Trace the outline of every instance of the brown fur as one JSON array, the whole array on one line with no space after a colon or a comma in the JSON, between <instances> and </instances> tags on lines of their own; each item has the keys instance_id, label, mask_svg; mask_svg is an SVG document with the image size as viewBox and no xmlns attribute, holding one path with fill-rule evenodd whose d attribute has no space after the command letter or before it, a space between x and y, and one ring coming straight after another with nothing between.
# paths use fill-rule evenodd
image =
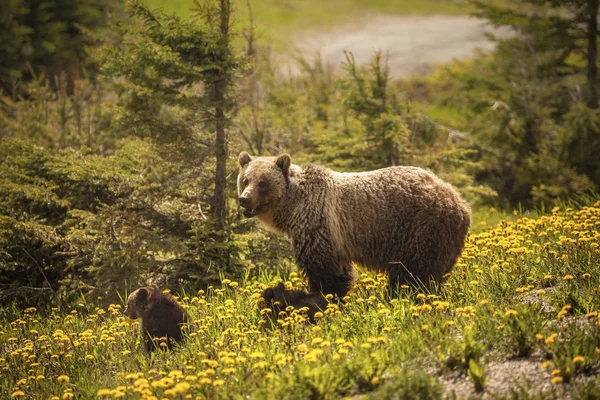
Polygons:
<instances>
[{"instance_id":1,"label":"brown fur","mask_svg":"<svg viewBox=\"0 0 600 400\"><path fill-rule=\"evenodd\" d=\"M444 275L451 270L462 250L470 224L470 208L455 189L430 172L420 168L399 166L361 173L338 173L322 166L312 165L299 166L291 164L291 157L286 154L275 157L252 157L243 151L239 157L241 169L238 178L239 201L247 217L255 216L270 229L287 235L291 238L297 264L307 275L311 293L333 293L341 297L352 287L355 277L354 262L374 270L387 272L391 290L405 283L422 284L439 283Z\"/></svg>"},{"instance_id":2,"label":"brown fur","mask_svg":"<svg viewBox=\"0 0 600 400\"><path fill-rule=\"evenodd\" d=\"M170 348L173 340L178 342L183 339L181 327L187 320L187 316L185 311L172 295L163 292L156 286L138 288L129 295L125 314L132 319L142 318L142 335L145 339L145 349L149 352L156 348L156 343L151 339L158 338L167 337L167 344Z\"/></svg>"},{"instance_id":3,"label":"brown fur","mask_svg":"<svg viewBox=\"0 0 600 400\"><path fill-rule=\"evenodd\" d=\"M292 306L296 309L300 309L304 307L308 308L307 314L311 322L314 322L314 316L317 311L323 311L327 306L327 300L319 293L308 293L302 290L287 290L283 284L280 283L274 287L266 289L262 294L263 299L258 305L258 309L270 308L273 312L272 316L276 321L280 312L286 310L287 306Z\"/></svg>"}]
</instances>

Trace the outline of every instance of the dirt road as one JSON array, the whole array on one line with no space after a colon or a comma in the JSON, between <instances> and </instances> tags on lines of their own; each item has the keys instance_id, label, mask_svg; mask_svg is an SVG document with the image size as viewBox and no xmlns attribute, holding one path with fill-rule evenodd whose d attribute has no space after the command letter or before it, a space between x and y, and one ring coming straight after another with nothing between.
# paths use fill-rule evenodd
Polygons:
<instances>
[{"instance_id":1,"label":"dirt road","mask_svg":"<svg viewBox=\"0 0 600 400\"><path fill-rule=\"evenodd\" d=\"M430 71L432 65L470 57L479 49L486 51L492 49L494 44L486 38L485 32L490 30L482 21L466 16L375 16L366 18L362 21L335 28L328 32L306 33L298 35L299 39L294 42L292 54L300 55L305 58L312 59L318 54L336 69L341 69L341 64L345 59L344 50L352 52L358 64L368 63L375 51L380 50L388 55L388 63L391 75L397 78ZM282 73L297 75L299 65L293 61L286 61L281 68Z\"/></svg>"}]
</instances>

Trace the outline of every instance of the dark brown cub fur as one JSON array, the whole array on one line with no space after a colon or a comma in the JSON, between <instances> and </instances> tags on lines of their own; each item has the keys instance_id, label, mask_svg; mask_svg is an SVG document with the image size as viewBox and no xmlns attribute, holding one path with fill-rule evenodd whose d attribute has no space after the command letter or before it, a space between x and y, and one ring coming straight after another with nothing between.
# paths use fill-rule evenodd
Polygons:
<instances>
[{"instance_id":1,"label":"dark brown cub fur","mask_svg":"<svg viewBox=\"0 0 600 400\"><path fill-rule=\"evenodd\" d=\"M163 292L156 286L138 288L129 295L125 314L132 319L142 318L142 335L145 339L145 349L149 352L157 348L157 345L153 338L167 337L167 345L170 349L173 341L179 342L183 339L181 325L187 322L187 316L185 311L172 295Z\"/></svg>"},{"instance_id":2,"label":"dark brown cub fur","mask_svg":"<svg viewBox=\"0 0 600 400\"><path fill-rule=\"evenodd\" d=\"M275 321L278 317L279 313L286 310L287 306L293 306L296 310L304 307L308 308L308 316L311 322L314 322L314 316L316 312L325 310L327 306L327 300L319 293L309 293L305 291L296 289L288 290L280 283L274 287L264 290L262 294L263 301L258 304L259 309L270 308L273 312L272 316Z\"/></svg>"}]
</instances>

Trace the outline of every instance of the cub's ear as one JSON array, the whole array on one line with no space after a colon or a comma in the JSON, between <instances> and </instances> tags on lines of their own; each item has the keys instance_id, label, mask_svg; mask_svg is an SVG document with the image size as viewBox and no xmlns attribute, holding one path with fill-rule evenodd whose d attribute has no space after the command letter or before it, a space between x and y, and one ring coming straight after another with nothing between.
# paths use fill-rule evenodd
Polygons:
<instances>
[{"instance_id":1,"label":"cub's ear","mask_svg":"<svg viewBox=\"0 0 600 400\"><path fill-rule=\"evenodd\" d=\"M252 159L250 155L246 152L244 151L240 153L238 157L238 161L241 167L243 167L249 163Z\"/></svg>"},{"instance_id":2,"label":"cub's ear","mask_svg":"<svg viewBox=\"0 0 600 400\"><path fill-rule=\"evenodd\" d=\"M278 156L276 160L276 164L282 171L285 176L289 176L289 170L291 163L291 158L289 154L285 153Z\"/></svg>"}]
</instances>

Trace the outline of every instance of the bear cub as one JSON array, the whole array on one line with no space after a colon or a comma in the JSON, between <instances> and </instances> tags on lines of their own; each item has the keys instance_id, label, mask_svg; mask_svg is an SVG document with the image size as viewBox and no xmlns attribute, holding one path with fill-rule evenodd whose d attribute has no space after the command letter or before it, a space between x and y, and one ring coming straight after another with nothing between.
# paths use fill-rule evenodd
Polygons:
<instances>
[{"instance_id":1,"label":"bear cub","mask_svg":"<svg viewBox=\"0 0 600 400\"><path fill-rule=\"evenodd\" d=\"M141 331L142 335L145 339L145 348L147 353L159 348L157 342L152 338L167 338L167 348L171 348L173 343L182 341L183 339L181 326L188 321L187 315L183 307L177 302L173 296L167 293L163 293L156 285L147 287L143 287L136 290L129 295L126 308L124 312L129 318L133 319L142 318Z\"/></svg>"}]
</instances>

